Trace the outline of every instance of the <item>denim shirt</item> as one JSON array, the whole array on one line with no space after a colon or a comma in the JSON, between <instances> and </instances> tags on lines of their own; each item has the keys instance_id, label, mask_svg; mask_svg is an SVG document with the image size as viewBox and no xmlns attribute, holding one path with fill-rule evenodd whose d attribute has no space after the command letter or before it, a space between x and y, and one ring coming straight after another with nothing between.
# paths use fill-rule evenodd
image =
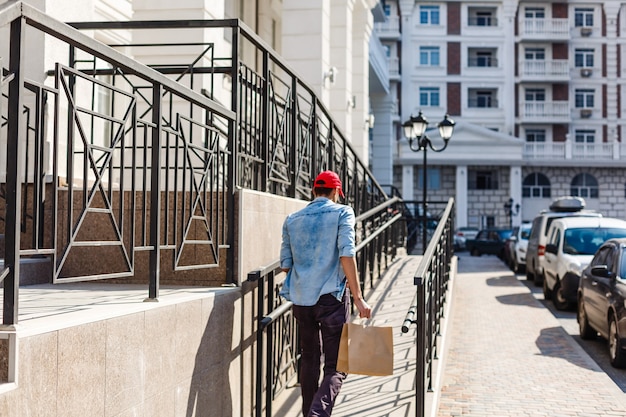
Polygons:
<instances>
[{"instance_id":1,"label":"denim shirt","mask_svg":"<svg viewBox=\"0 0 626 417\"><path fill-rule=\"evenodd\" d=\"M318 197L301 210L291 214L285 219L282 230L282 241L280 255L280 267L289 270L280 295L297 305L311 306L316 304L321 295L332 294L341 300L346 286L345 275L339 257L354 257L356 253L355 244L355 216L352 207L335 203L326 197Z\"/></svg>"}]
</instances>

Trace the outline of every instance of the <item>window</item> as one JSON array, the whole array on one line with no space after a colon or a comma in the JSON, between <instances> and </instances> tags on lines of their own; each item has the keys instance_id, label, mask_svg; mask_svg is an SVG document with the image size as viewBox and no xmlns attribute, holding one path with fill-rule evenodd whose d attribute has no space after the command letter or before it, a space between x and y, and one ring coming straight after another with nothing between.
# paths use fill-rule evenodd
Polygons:
<instances>
[{"instance_id":1,"label":"window","mask_svg":"<svg viewBox=\"0 0 626 417\"><path fill-rule=\"evenodd\" d=\"M497 21L495 16L496 14L496 10L492 8L474 8L470 7L468 10L468 26L497 26Z\"/></svg>"},{"instance_id":2,"label":"window","mask_svg":"<svg viewBox=\"0 0 626 417\"><path fill-rule=\"evenodd\" d=\"M596 179L590 174L583 173L575 176L571 182L570 191L570 195L575 196L586 198L599 198L599 192L598 183Z\"/></svg>"},{"instance_id":3,"label":"window","mask_svg":"<svg viewBox=\"0 0 626 417\"><path fill-rule=\"evenodd\" d=\"M469 181L468 188L474 190L498 190L498 172L489 170L470 170L469 173Z\"/></svg>"},{"instance_id":4,"label":"window","mask_svg":"<svg viewBox=\"0 0 626 417\"><path fill-rule=\"evenodd\" d=\"M575 89L575 108L594 108L594 90L590 89Z\"/></svg>"},{"instance_id":5,"label":"window","mask_svg":"<svg viewBox=\"0 0 626 417\"><path fill-rule=\"evenodd\" d=\"M541 60L541 61L545 60L545 49L543 48L526 48L525 51L525 59L528 60Z\"/></svg>"},{"instance_id":6,"label":"window","mask_svg":"<svg viewBox=\"0 0 626 417\"><path fill-rule=\"evenodd\" d=\"M582 130L576 130L575 133L575 142L578 143L593 143L595 140L595 131L593 130L584 130L580 129Z\"/></svg>"},{"instance_id":7,"label":"window","mask_svg":"<svg viewBox=\"0 0 626 417\"><path fill-rule=\"evenodd\" d=\"M522 185L522 197L543 198L551 198L551 185L549 179L544 174L538 173L532 173L524 178Z\"/></svg>"},{"instance_id":8,"label":"window","mask_svg":"<svg viewBox=\"0 0 626 417\"><path fill-rule=\"evenodd\" d=\"M440 15L439 10L439 6L427 5L421 5L419 10L420 20L420 24L425 25L439 25Z\"/></svg>"},{"instance_id":9,"label":"window","mask_svg":"<svg viewBox=\"0 0 626 417\"><path fill-rule=\"evenodd\" d=\"M391 13L391 9L389 4L384 4L383 7L384 12L385 16L389 17Z\"/></svg>"},{"instance_id":10,"label":"window","mask_svg":"<svg viewBox=\"0 0 626 417\"><path fill-rule=\"evenodd\" d=\"M468 107L473 108L497 108L497 100L496 96L497 92L496 90L486 89L470 89L468 96Z\"/></svg>"},{"instance_id":11,"label":"window","mask_svg":"<svg viewBox=\"0 0 626 417\"><path fill-rule=\"evenodd\" d=\"M541 19L545 18L545 10L544 8L536 7L526 7L524 13L524 17L528 19Z\"/></svg>"},{"instance_id":12,"label":"window","mask_svg":"<svg viewBox=\"0 0 626 417\"><path fill-rule=\"evenodd\" d=\"M441 190L441 170L438 168L427 168L427 174L428 190ZM423 167L416 167L414 172L415 176L414 180L418 190L423 190L423 185L424 181L423 176Z\"/></svg>"},{"instance_id":13,"label":"window","mask_svg":"<svg viewBox=\"0 0 626 417\"><path fill-rule=\"evenodd\" d=\"M419 100L421 106L434 107L439 107L439 100L440 96L438 87L420 87L419 94Z\"/></svg>"},{"instance_id":14,"label":"window","mask_svg":"<svg viewBox=\"0 0 626 417\"><path fill-rule=\"evenodd\" d=\"M585 67L589 68L593 67L594 63L594 49L575 49L575 67Z\"/></svg>"},{"instance_id":15,"label":"window","mask_svg":"<svg viewBox=\"0 0 626 417\"><path fill-rule=\"evenodd\" d=\"M594 12L593 8L576 8L574 15L575 27L593 27L593 18Z\"/></svg>"},{"instance_id":16,"label":"window","mask_svg":"<svg viewBox=\"0 0 626 417\"><path fill-rule=\"evenodd\" d=\"M545 101L545 89L537 89L529 88L525 90L525 100L528 101L541 101L541 102Z\"/></svg>"},{"instance_id":17,"label":"window","mask_svg":"<svg viewBox=\"0 0 626 417\"><path fill-rule=\"evenodd\" d=\"M420 66L439 66L440 62L440 48L436 46L420 46Z\"/></svg>"},{"instance_id":18,"label":"window","mask_svg":"<svg viewBox=\"0 0 626 417\"><path fill-rule=\"evenodd\" d=\"M546 140L546 133L545 129L528 129L525 131L526 135L526 142L545 142Z\"/></svg>"},{"instance_id":19,"label":"window","mask_svg":"<svg viewBox=\"0 0 626 417\"><path fill-rule=\"evenodd\" d=\"M470 48L468 51L468 67L496 67L497 65L496 52L498 51L495 49L486 49Z\"/></svg>"}]
</instances>

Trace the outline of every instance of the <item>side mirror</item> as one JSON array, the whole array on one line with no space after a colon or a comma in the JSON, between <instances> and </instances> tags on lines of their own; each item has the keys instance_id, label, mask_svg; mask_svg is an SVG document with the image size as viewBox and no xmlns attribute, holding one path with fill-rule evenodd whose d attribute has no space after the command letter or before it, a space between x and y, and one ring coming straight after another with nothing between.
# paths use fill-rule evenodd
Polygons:
<instances>
[{"instance_id":1,"label":"side mirror","mask_svg":"<svg viewBox=\"0 0 626 417\"><path fill-rule=\"evenodd\" d=\"M548 253L555 254L556 256L557 252L557 246L554 244L547 244L545 250Z\"/></svg>"},{"instance_id":2,"label":"side mirror","mask_svg":"<svg viewBox=\"0 0 626 417\"><path fill-rule=\"evenodd\" d=\"M598 266L593 266L591 269L591 274L602 278L611 278L613 273L609 270L607 265L596 265Z\"/></svg>"}]
</instances>

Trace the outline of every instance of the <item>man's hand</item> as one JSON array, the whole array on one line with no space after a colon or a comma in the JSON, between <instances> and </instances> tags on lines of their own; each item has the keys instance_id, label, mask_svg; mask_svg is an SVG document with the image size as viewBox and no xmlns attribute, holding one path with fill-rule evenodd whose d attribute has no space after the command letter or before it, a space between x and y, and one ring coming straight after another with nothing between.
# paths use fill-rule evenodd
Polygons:
<instances>
[{"instance_id":1,"label":"man's hand","mask_svg":"<svg viewBox=\"0 0 626 417\"><path fill-rule=\"evenodd\" d=\"M355 305L357 308L359 312L359 317L362 318L370 318L371 316L372 310L371 308L364 299L356 299L358 300L354 300Z\"/></svg>"}]
</instances>

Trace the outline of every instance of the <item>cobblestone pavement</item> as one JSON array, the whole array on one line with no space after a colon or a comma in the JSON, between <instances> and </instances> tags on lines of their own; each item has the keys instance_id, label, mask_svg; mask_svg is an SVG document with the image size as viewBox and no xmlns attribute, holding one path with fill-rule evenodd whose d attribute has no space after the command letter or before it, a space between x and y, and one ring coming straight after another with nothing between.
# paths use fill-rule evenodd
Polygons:
<instances>
[{"instance_id":1,"label":"cobblestone pavement","mask_svg":"<svg viewBox=\"0 0 626 417\"><path fill-rule=\"evenodd\" d=\"M505 266L500 260L492 256L476 258L461 255L458 265L458 273L455 277L444 371L441 383L438 416L504 417L523 416L577 417L626 416L626 396L560 325L558 321Z\"/></svg>"}]
</instances>

